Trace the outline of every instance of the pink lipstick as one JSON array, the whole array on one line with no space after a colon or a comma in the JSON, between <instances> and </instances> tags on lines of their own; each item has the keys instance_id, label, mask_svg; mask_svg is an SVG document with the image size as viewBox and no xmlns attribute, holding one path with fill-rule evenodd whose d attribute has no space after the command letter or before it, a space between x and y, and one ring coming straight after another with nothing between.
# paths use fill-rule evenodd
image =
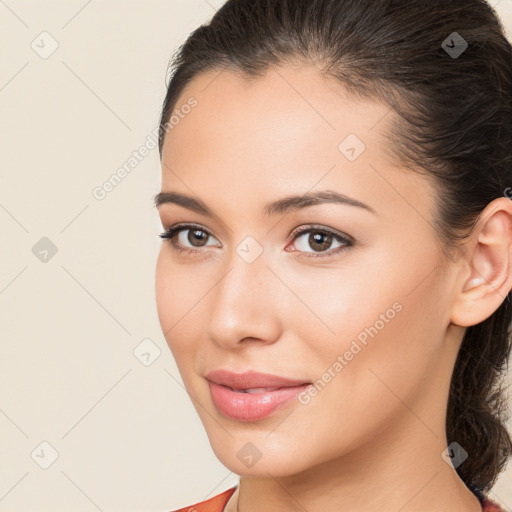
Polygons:
<instances>
[{"instance_id":1,"label":"pink lipstick","mask_svg":"<svg viewBox=\"0 0 512 512\"><path fill-rule=\"evenodd\" d=\"M294 380L270 374L255 372L251 372L239 374L224 370L218 370L207 373L206 377L208 381L213 402L219 412L226 417L240 421L257 421L262 419L288 404L311 383L301 380Z\"/></svg>"}]
</instances>

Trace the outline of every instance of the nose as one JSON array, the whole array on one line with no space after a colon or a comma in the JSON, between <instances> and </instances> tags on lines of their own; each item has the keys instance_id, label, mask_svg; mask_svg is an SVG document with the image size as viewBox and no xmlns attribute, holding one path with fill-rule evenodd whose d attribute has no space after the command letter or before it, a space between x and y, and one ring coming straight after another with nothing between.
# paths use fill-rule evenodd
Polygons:
<instances>
[{"instance_id":1,"label":"nose","mask_svg":"<svg viewBox=\"0 0 512 512\"><path fill-rule=\"evenodd\" d=\"M261 255L250 264L237 254L234 254L229 268L215 288L210 299L210 309L208 317L208 331L209 339L223 348L235 348L243 342L273 343L279 338L284 316L283 304L285 304L283 295L282 284L267 266L265 258Z\"/></svg>"}]
</instances>

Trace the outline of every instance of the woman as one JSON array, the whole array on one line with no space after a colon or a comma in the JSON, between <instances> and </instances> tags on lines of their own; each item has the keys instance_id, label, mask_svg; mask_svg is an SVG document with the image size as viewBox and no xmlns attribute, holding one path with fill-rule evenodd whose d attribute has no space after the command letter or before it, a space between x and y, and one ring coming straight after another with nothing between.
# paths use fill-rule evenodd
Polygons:
<instances>
[{"instance_id":1,"label":"woman","mask_svg":"<svg viewBox=\"0 0 512 512\"><path fill-rule=\"evenodd\" d=\"M283 511L500 511L488 494L511 454L512 442L505 426L507 401L500 386L510 351L512 265L512 51L496 12L482 0L452 0L436 3L411 0L228 0L210 22L194 31L176 55L159 125L163 190L154 198L165 231L156 269L156 296L160 323L183 380L219 461L241 477L238 485L206 501L179 510L242 512Z\"/></svg>"}]
</instances>

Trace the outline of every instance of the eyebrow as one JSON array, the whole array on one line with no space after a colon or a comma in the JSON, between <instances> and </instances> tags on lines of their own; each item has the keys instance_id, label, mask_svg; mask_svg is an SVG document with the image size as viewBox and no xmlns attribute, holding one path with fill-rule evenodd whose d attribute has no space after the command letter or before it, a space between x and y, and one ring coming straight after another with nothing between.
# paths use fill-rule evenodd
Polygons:
<instances>
[{"instance_id":1,"label":"eyebrow","mask_svg":"<svg viewBox=\"0 0 512 512\"><path fill-rule=\"evenodd\" d=\"M269 216L295 211L307 207L327 203L333 203L347 205L361 208L371 212L376 215L378 214L372 207L355 199L340 193L328 190L323 191L311 192L301 195L288 196L270 203L264 207L263 213ZM195 212L210 217L217 217L206 205L203 201L187 195L170 191L168 192L160 192L154 196L154 204L157 208L164 204L170 203L178 205Z\"/></svg>"}]
</instances>

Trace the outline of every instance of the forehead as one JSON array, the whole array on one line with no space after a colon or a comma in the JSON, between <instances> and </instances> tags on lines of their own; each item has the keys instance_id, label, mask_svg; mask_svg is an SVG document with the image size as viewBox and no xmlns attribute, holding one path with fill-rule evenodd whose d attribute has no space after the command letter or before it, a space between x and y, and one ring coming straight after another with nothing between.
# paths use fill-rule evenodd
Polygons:
<instances>
[{"instance_id":1,"label":"forehead","mask_svg":"<svg viewBox=\"0 0 512 512\"><path fill-rule=\"evenodd\" d=\"M387 161L385 147L388 142L384 137L395 115L387 105L374 101L357 100L349 96L342 86L323 78L314 66L287 66L269 70L263 77L248 79L228 70L214 70L201 74L190 82L177 101L174 113L179 114L183 106L193 98L197 106L182 111L178 122L166 136L163 148L162 187L189 193L188 187L199 194L209 190L221 191L226 202L246 193L249 200L254 196L265 196L265 201L290 194L307 192L313 188L330 188L362 200L378 209L379 205L388 209L392 200L396 206L418 186L422 189L416 204L426 212L430 209L428 187L424 179ZM401 205L405 210L411 206Z\"/></svg>"},{"instance_id":2,"label":"forehead","mask_svg":"<svg viewBox=\"0 0 512 512\"><path fill-rule=\"evenodd\" d=\"M325 140L326 146L335 144L352 132L361 139L378 141L379 131L386 127L386 118L393 119L393 113L387 105L371 100L365 101L351 97L341 85L322 77L314 65L289 65L276 68L271 68L261 77L249 78L229 70L211 70L196 77L189 83L176 102L175 113L179 114L179 125L172 128L172 138L177 144L182 135L188 139L192 136L216 143L225 136L240 138L247 135L256 142L267 141L276 147L282 142L308 137ZM193 97L197 102L197 106L185 116L179 112Z\"/></svg>"}]
</instances>

